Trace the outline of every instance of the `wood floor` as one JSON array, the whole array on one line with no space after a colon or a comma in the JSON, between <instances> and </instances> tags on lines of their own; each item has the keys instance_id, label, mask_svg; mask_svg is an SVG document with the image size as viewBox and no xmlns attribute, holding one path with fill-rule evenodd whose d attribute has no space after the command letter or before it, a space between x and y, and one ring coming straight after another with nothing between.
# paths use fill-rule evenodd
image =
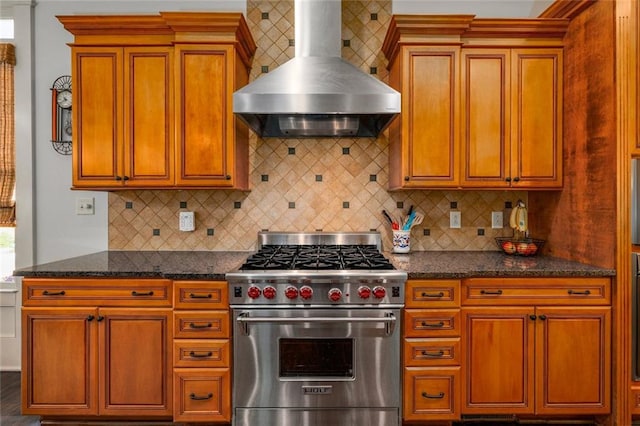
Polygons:
<instances>
[{"instance_id":1,"label":"wood floor","mask_svg":"<svg viewBox=\"0 0 640 426\"><path fill-rule=\"evenodd\" d=\"M20 385L20 372L0 372L0 425L5 426L36 426L40 424L37 416L21 416Z\"/></svg>"}]
</instances>

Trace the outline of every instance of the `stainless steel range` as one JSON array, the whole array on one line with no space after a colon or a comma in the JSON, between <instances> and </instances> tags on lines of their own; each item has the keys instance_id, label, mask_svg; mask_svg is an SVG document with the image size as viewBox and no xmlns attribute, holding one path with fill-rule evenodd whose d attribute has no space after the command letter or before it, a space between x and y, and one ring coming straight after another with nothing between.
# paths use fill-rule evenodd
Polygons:
<instances>
[{"instance_id":1,"label":"stainless steel range","mask_svg":"<svg viewBox=\"0 0 640 426\"><path fill-rule=\"evenodd\" d=\"M227 274L234 321L233 425L238 426L392 426L400 424L401 379L400 346L400 313L404 303L404 289L407 273L397 270L381 253L381 238L378 232L354 233L282 233L260 232L259 249L238 271Z\"/></svg>"}]
</instances>

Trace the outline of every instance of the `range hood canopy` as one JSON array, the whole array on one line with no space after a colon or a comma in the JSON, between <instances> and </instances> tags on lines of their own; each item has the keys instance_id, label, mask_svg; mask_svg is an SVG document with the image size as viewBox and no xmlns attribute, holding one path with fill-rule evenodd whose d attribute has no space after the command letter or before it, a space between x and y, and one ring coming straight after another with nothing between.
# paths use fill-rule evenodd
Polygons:
<instances>
[{"instance_id":1,"label":"range hood canopy","mask_svg":"<svg viewBox=\"0 0 640 426\"><path fill-rule=\"evenodd\" d=\"M233 111L261 137L295 138L304 137L377 137L400 112L400 94L374 77L363 72L340 57L341 31L341 2L337 0L295 0L295 57L273 71L266 74L233 94Z\"/></svg>"}]
</instances>

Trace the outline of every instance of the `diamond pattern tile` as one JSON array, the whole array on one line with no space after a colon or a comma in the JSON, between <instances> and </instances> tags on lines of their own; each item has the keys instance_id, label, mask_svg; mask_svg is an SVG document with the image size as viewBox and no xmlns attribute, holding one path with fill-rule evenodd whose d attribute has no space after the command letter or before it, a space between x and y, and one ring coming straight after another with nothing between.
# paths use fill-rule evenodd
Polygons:
<instances>
[{"instance_id":1,"label":"diamond pattern tile","mask_svg":"<svg viewBox=\"0 0 640 426\"><path fill-rule=\"evenodd\" d=\"M391 248L391 232L381 213L383 209L393 215L401 215L396 202L403 202L405 211L412 205L426 216L423 223L412 230L412 250L496 250L493 237L511 234L510 228L491 230L491 211L503 211L505 201L526 200L527 192L493 191L388 191L388 141L384 135L376 139L340 139L262 140L251 134L250 147L251 191L201 190L167 191L154 190L113 192L109 194L109 247L113 249L134 250L251 250L255 248L257 231L266 229L277 231L359 231L377 229L382 232L384 247ZM342 57L369 74L370 67L377 67L377 78L386 81L388 77L384 55L380 51L391 16L391 1L350 1L342 1L343 15L342 39L350 39L350 46L342 48ZM247 6L248 23L258 47L250 76L252 81L260 76L262 65L272 70L294 56L295 48L288 43L294 36L294 18L293 1L249 0ZM191 233L178 231L179 211L195 211L196 230ZM462 214L462 229L449 229L449 214L451 201L456 201ZM187 209L180 209L180 202L187 202ZM477 236L479 228L484 229L485 236ZM289 155L289 147L295 148L295 155ZM269 19L262 19L262 13L269 13ZM371 20L371 13L377 13L377 20ZM160 229L160 235L153 235L153 229ZM343 148L349 148L349 154L343 154ZM126 208L126 202L132 202L132 208ZM263 182L262 175L268 175L268 180ZM207 229L214 229L213 235L209 235ZM424 235L424 229L429 229L429 235ZM316 180L317 175L323 176L321 181ZM234 206L239 201L240 209Z\"/></svg>"}]
</instances>

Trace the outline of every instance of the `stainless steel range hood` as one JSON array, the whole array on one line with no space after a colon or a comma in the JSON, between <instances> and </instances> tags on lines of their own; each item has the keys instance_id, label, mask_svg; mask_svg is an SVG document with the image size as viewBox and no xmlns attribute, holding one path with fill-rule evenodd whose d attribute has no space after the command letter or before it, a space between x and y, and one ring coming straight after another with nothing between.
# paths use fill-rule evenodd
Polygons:
<instances>
[{"instance_id":1,"label":"stainless steel range hood","mask_svg":"<svg viewBox=\"0 0 640 426\"><path fill-rule=\"evenodd\" d=\"M366 74L340 57L341 41L341 2L337 0L295 0L295 57L283 65L259 78L233 94L233 112L249 125L259 136L285 138L316 137L377 137L400 112L400 94L371 75Z\"/></svg>"}]
</instances>

